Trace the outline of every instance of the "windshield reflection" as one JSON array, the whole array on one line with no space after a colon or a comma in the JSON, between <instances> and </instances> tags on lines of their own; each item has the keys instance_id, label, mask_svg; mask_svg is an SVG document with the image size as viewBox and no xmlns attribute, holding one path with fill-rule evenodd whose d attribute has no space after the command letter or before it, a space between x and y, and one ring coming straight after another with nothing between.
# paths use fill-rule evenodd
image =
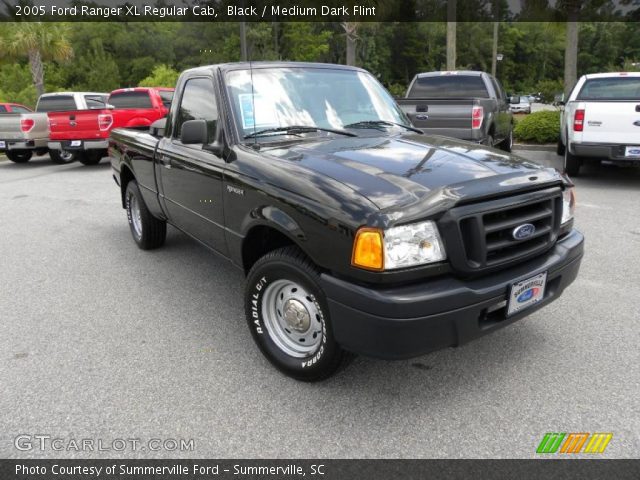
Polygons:
<instances>
[{"instance_id":1,"label":"windshield reflection","mask_svg":"<svg viewBox=\"0 0 640 480\"><path fill-rule=\"evenodd\" d=\"M355 70L305 67L254 68L252 73L248 70L239 70L227 72L226 81L235 121L240 137L260 130L290 126L294 125L335 129L342 129L347 125L359 122L380 120L398 123L409 123L403 113L383 87L368 73ZM284 132L273 132L269 138L273 141L273 135L282 135Z\"/></svg>"}]
</instances>

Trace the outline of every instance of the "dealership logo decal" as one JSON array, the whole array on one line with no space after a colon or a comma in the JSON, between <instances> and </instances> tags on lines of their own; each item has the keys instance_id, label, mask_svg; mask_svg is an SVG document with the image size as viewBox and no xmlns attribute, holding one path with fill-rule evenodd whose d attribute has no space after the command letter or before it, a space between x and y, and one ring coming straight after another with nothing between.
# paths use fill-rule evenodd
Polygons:
<instances>
[{"instance_id":1,"label":"dealership logo decal","mask_svg":"<svg viewBox=\"0 0 640 480\"><path fill-rule=\"evenodd\" d=\"M594 454L600 454L604 452L613 436L613 433L546 433L543 438L538 447L535 453L544 454L553 454L557 453L566 454L589 453Z\"/></svg>"}]
</instances>

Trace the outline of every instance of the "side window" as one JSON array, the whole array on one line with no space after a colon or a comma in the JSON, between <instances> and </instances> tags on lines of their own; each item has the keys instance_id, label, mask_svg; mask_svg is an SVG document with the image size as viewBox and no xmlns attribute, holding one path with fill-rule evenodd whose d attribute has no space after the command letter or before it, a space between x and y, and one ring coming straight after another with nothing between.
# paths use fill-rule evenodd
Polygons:
<instances>
[{"instance_id":1,"label":"side window","mask_svg":"<svg viewBox=\"0 0 640 480\"><path fill-rule=\"evenodd\" d=\"M93 96L86 95L84 96L88 109L104 109L106 105L104 97L98 96Z\"/></svg>"},{"instance_id":2,"label":"side window","mask_svg":"<svg viewBox=\"0 0 640 480\"><path fill-rule=\"evenodd\" d=\"M32 112L28 109L20 106L12 106L12 110L13 112L22 113L28 113Z\"/></svg>"},{"instance_id":3,"label":"side window","mask_svg":"<svg viewBox=\"0 0 640 480\"><path fill-rule=\"evenodd\" d=\"M7 112L7 108L5 106L1 105L0 106L0 113Z\"/></svg>"},{"instance_id":4,"label":"side window","mask_svg":"<svg viewBox=\"0 0 640 480\"><path fill-rule=\"evenodd\" d=\"M214 142L215 137L218 115L215 93L212 78L195 78L187 81L184 88L173 133L173 138L179 138L182 125L185 121L194 120L206 120L208 128L208 143Z\"/></svg>"},{"instance_id":5,"label":"side window","mask_svg":"<svg viewBox=\"0 0 640 480\"><path fill-rule=\"evenodd\" d=\"M491 79L492 84L496 92L497 98L502 99L502 100L506 99L506 95L502 86L498 80L493 77L490 77Z\"/></svg>"}]
</instances>

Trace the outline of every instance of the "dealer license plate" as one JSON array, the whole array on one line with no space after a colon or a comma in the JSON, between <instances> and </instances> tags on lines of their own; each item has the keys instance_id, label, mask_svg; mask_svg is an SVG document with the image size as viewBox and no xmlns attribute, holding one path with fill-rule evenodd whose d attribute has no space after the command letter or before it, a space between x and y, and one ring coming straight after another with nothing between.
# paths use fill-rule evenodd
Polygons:
<instances>
[{"instance_id":1,"label":"dealer license plate","mask_svg":"<svg viewBox=\"0 0 640 480\"><path fill-rule=\"evenodd\" d=\"M512 285L510 290L507 313L508 316L518 313L527 308L537 303L544 298L544 294L546 285L547 272L545 272Z\"/></svg>"},{"instance_id":2,"label":"dealer license plate","mask_svg":"<svg viewBox=\"0 0 640 480\"><path fill-rule=\"evenodd\" d=\"M71 147L80 147L82 145L82 141L78 140L73 140L75 141L71 141L70 144Z\"/></svg>"},{"instance_id":3,"label":"dealer license plate","mask_svg":"<svg viewBox=\"0 0 640 480\"><path fill-rule=\"evenodd\" d=\"M6 148L6 144L5 141L0 141L0 149L2 149Z\"/></svg>"},{"instance_id":4,"label":"dealer license plate","mask_svg":"<svg viewBox=\"0 0 640 480\"><path fill-rule=\"evenodd\" d=\"M625 149L625 156L631 158L640 158L640 146L626 146Z\"/></svg>"}]
</instances>

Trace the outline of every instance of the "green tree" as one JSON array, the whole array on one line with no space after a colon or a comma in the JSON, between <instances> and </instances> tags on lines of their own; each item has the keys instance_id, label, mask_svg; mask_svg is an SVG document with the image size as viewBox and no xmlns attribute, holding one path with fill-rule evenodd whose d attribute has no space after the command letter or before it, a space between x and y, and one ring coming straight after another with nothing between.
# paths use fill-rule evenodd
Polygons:
<instances>
[{"instance_id":1,"label":"green tree","mask_svg":"<svg viewBox=\"0 0 640 480\"><path fill-rule=\"evenodd\" d=\"M332 36L332 32L328 30L321 30L322 24L315 24L311 22L289 22L283 25L283 31L282 35L283 41L283 57L289 60L304 61L323 61L324 57L329 53L329 40Z\"/></svg>"},{"instance_id":2,"label":"green tree","mask_svg":"<svg viewBox=\"0 0 640 480\"><path fill-rule=\"evenodd\" d=\"M145 87L175 87L179 74L180 73L166 65L159 65L155 67L150 75L142 80L139 85Z\"/></svg>"},{"instance_id":3,"label":"green tree","mask_svg":"<svg viewBox=\"0 0 640 480\"><path fill-rule=\"evenodd\" d=\"M9 24L5 27L10 33L3 39L3 43L0 47L0 53L13 58L28 57L32 79L37 95L43 94L45 90L44 75L45 77L44 61L49 60L60 62L68 60L73 56L73 49L69 41L69 28L67 24L61 23L22 22Z\"/></svg>"}]
</instances>

